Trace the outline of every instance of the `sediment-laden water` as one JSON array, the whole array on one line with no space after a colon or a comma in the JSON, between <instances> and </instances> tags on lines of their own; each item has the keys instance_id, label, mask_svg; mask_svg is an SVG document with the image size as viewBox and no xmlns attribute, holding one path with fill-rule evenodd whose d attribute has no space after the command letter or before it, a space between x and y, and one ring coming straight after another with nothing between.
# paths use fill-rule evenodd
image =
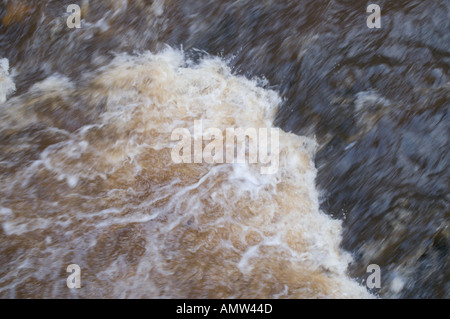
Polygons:
<instances>
[{"instance_id":1,"label":"sediment-laden water","mask_svg":"<svg viewBox=\"0 0 450 319\"><path fill-rule=\"evenodd\" d=\"M379 296L386 298L448 298L449 126L448 121L450 45L449 3L445 1L377 1L382 10L380 29L368 29L366 6L372 2L356 1L124 1L81 1L81 29L69 29L67 6L77 1L3 1L0 5L0 187L0 297L7 298L355 298ZM171 133L178 127L193 132L196 119L223 132L228 128L280 128L279 168L275 174L261 174L261 164L218 163L178 164L173 162ZM365 284L368 264L381 266L381 288L368 290ZM66 284L69 264L80 265L82 289L69 289Z\"/></svg>"}]
</instances>

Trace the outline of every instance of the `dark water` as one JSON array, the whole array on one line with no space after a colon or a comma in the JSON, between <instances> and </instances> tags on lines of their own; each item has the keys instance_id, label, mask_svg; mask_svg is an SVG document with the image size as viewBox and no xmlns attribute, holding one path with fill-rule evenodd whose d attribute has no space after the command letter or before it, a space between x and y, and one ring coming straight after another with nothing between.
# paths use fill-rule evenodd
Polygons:
<instances>
[{"instance_id":1,"label":"dark water","mask_svg":"<svg viewBox=\"0 0 450 319\"><path fill-rule=\"evenodd\" d=\"M321 196L321 209L335 218L343 220L344 229L342 247L354 255L349 274L361 282L366 278L366 265L379 264L382 271L382 289L373 291L384 298L449 298L450 276L448 264L449 234L449 127L448 110L450 103L449 67L450 63L450 1L330 1L193 1L84 1L82 29L70 30L65 25L67 4L77 1L17 1L3 0L0 5L0 57L8 58L11 67L15 68L16 97L25 92L35 83L57 72L81 83L85 72L104 66L113 58L114 53L151 51L156 52L168 45L183 50L196 57L208 54L221 56L228 60L236 74L265 77L273 88L279 92L283 99L275 124L286 131L317 138L319 145L315 160L318 171L317 183ZM81 103L77 107L69 106L59 112L47 112L48 116L69 131L74 131L97 116L96 111ZM371 2L381 6L382 29L369 29L366 25L366 8ZM108 21L109 28L102 27L101 19Z\"/></svg>"}]
</instances>

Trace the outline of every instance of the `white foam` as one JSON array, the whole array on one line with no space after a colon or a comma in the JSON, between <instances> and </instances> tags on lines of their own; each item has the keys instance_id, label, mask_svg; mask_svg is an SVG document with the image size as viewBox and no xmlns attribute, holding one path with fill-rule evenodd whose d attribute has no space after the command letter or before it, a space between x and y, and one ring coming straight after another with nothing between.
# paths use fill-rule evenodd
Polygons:
<instances>
[{"instance_id":1,"label":"white foam","mask_svg":"<svg viewBox=\"0 0 450 319\"><path fill-rule=\"evenodd\" d=\"M395 276L391 282L390 285L390 290L395 294L399 294L403 289L405 285L405 282L403 278L399 276Z\"/></svg>"},{"instance_id":2,"label":"white foam","mask_svg":"<svg viewBox=\"0 0 450 319\"><path fill-rule=\"evenodd\" d=\"M257 85L262 81L233 75L226 62L218 58L208 57L197 64L187 60L182 52L168 48L157 55L149 52L134 56L120 54L111 63L97 71L84 76L86 84L72 83L69 79L56 75L34 85L30 90L34 98L62 97L68 102L81 86L86 100L93 105L105 103L104 112L96 121L72 133L62 142L47 147L37 160L17 171L12 184L2 185L1 192L9 194L19 191L27 193L27 207L16 204L0 210L6 236L45 232L45 255L30 251L30 263L37 268L59 263L57 255L72 254L90 265L94 282L81 291L79 296L185 297L198 290L196 297L213 297L226 290L225 297L268 297L272 296L317 297L368 296L366 290L347 277L346 271L350 258L339 247L341 236L341 223L320 212L315 182L316 174L313 158L317 145L313 139L280 132L280 155L279 168L275 174L260 174L261 164L174 164L168 155L173 145L169 135L174 128L183 127L191 130L195 120L202 119L205 127L225 128L271 128L281 99L277 92ZM69 294L55 287L55 293ZM267 286L278 286L268 293ZM145 249L140 255L133 252Z\"/></svg>"}]
</instances>

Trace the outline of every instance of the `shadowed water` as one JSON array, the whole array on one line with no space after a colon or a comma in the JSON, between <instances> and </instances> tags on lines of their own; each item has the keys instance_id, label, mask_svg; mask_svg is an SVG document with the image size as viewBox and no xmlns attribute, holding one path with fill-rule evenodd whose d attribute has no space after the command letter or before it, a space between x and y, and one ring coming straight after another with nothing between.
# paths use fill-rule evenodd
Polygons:
<instances>
[{"instance_id":1,"label":"shadowed water","mask_svg":"<svg viewBox=\"0 0 450 319\"><path fill-rule=\"evenodd\" d=\"M82 1L82 29L67 29L65 10L70 1L3 1L0 5L0 57L7 58L16 91L1 107L1 217L0 248L2 256L0 294L5 297L41 297L70 294L65 286L65 266L77 262L87 272L83 280L94 284L76 297L109 296L176 297L287 297L360 296L361 291L345 276L347 258L333 245L339 245L354 256L348 274L363 285L368 264L381 265L382 287L373 291L383 297L448 298L449 129L448 125L450 44L449 1L375 1L382 8L382 29L368 29L366 23L368 1ZM259 181L265 192L260 193L246 183L255 179L228 167L218 173L207 167L189 167L166 171L167 152L143 146L169 133L173 118L188 122L205 113L219 127L238 124L252 126L270 123L299 136L285 135L285 169L290 172L280 180ZM176 199L183 185L194 185L210 171L223 179L194 192L194 202ZM158 68L140 55L145 51L161 52L168 45L187 53L156 54L156 63L168 63ZM242 111L225 116L208 94L220 90L220 101ZM231 208L212 195L212 188L236 200ZM289 158L305 155L297 171L290 169ZM303 143L314 137L318 145L315 155ZM182 206L194 204L199 215L188 216ZM183 72L173 82L160 79L171 72ZM195 109L189 117L177 109L181 104ZM208 68L209 55L223 58ZM313 237L331 233L324 244ZM221 82L232 88L230 94L221 91ZM189 255L187 248L197 247L199 255ZM248 83L243 77L268 79ZM260 253L271 257L270 261L259 261ZM235 193L240 188L251 190L241 196ZM189 92L189 84L204 91ZM211 266L225 262L230 264L209 270ZM201 251L197 243L210 243ZM42 260L52 265L46 272ZM252 281L246 271L262 281ZM272 110L275 114L265 114L262 108ZM168 108L175 99L178 107ZM338 220L342 221L342 241ZM248 239L232 239L237 234ZM285 247L272 252L270 247ZM321 215L318 207L330 217ZM214 247L223 247L214 254Z\"/></svg>"}]
</instances>

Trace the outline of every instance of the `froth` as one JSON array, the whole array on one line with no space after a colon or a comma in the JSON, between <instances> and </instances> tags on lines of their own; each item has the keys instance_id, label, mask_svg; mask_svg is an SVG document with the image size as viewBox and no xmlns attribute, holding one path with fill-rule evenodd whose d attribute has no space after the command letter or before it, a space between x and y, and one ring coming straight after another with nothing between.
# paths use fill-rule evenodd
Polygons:
<instances>
[{"instance_id":1,"label":"froth","mask_svg":"<svg viewBox=\"0 0 450 319\"><path fill-rule=\"evenodd\" d=\"M12 285L14 273L4 273L0 282L0 296L38 295L74 297L64 283L64 265L78 263L83 273L83 288L75 293L75 297L112 297L267 298L368 297L367 291L345 275L350 256L339 249L341 224L320 212L314 180L316 173L313 160L315 142L308 138L280 131L280 167L276 174L260 175L259 164L176 164L172 162L170 133L179 126L191 129L195 120L202 119L205 126L222 129L240 127L270 128L281 100L277 92L258 86L257 81L233 74L225 62L216 57L207 57L195 64L178 51L169 48L159 54L118 55L110 64L94 73L86 74L83 82L54 85L48 80L36 85L32 90L40 90L40 99L78 103L81 95L84 103L102 108L97 116L90 117L77 130L71 131L59 126L67 134L41 150L40 156L26 161L3 176L8 183L0 187L2 209L0 214L4 231L0 234L7 267L23 265L27 268ZM34 112L29 93L10 103L10 107ZM33 275L33 270L48 269L38 279ZM30 114L32 124L41 123L39 116ZM52 124L47 118L42 132L48 132ZM38 290L26 290L30 282L37 283ZM17 138L26 127L21 127L11 139Z\"/></svg>"},{"instance_id":2,"label":"froth","mask_svg":"<svg viewBox=\"0 0 450 319\"><path fill-rule=\"evenodd\" d=\"M9 71L9 60L4 58L0 60L0 103L4 103L9 95L13 93L16 89L15 85L10 76Z\"/></svg>"}]
</instances>

